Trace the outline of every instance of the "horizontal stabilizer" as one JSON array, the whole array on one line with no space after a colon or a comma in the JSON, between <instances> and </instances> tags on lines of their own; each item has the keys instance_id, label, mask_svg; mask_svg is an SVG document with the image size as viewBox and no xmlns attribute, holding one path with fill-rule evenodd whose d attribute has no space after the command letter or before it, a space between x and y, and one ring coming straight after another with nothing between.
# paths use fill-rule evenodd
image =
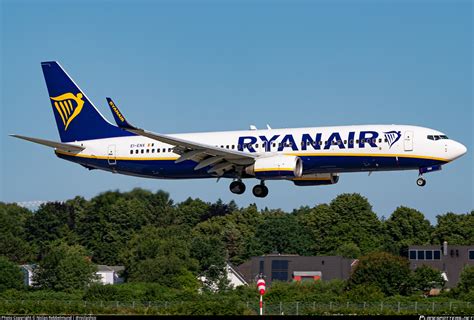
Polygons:
<instances>
[{"instance_id":1,"label":"horizontal stabilizer","mask_svg":"<svg viewBox=\"0 0 474 320\"><path fill-rule=\"evenodd\" d=\"M19 135L11 134L10 136L43 145L61 150L69 152L79 152L85 149L84 147L63 143L47 140L36 138L23 136Z\"/></svg>"}]
</instances>

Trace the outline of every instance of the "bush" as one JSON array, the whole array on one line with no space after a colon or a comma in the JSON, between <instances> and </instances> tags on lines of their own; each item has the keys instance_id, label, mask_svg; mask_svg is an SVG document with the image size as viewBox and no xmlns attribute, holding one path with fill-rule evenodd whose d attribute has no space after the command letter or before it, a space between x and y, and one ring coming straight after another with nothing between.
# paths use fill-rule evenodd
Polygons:
<instances>
[{"instance_id":1,"label":"bush","mask_svg":"<svg viewBox=\"0 0 474 320\"><path fill-rule=\"evenodd\" d=\"M345 293L345 298L353 302L359 302L357 303L366 302L374 302L383 300L384 295L380 288L374 285L370 284L360 284L353 287Z\"/></svg>"},{"instance_id":2,"label":"bush","mask_svg":"<svg viewBox=\"0 0 474 320\"><path fill-rule=\"evenodd\" d=\"M421 266L415 270L412 276L413 282L413 288L416 290L420 290L425 291L429 290L433 288L444 288L445 281L442 276L440 271L432 268L428 266Z\"/></svg>"},{"instance_id":3,"label":"bush","mask_svg":"<svg viewBox=\"0 0 474 320\"><path fill-rule=\"evenodd\" d=\"M379 252L367 255L360 258L357 266L351 276L349 283L349 287L352 288L358 285L367 284L377 286L385 295L406 294L410 293L411 289L411 277L408 260L385 252Z\"/></svg>"},{"instance_id":4,"label":"bush","mask_svg":"<svg viewBox=\"0 0 474 320\"><path fill-rule=\"evenodd\" d=\"M461 293L467 293L473 289L474 287L474 266L466 266L463 270L460 276L460 280L457 287Z\"/></svg>"},{"instance_id":5,"label":"bush","mask_svg":"<svg viewBox=\"0 0 474 320\"><path fill-rule=\"evenodd\" d=\"M6 257L0 256L0 293L8 289L21 289L24 287L23 274L20 268L14 263L8 260Z\"/></svg>"}]
</instances>

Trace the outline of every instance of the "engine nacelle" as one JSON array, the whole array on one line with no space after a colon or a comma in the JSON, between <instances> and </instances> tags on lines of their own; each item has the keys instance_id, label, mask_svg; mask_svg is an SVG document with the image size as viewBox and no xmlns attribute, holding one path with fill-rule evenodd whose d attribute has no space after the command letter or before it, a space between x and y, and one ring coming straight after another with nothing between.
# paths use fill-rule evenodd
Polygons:
<instances>
[{"instance_id":1,"label":"engine nacelle","mask_svg":"<svg viewBox=\"0 0 474 320\"><path fill-rule=\"evenodd\" d=\"M324 173L320 174L311 174L300 176L302 177L292 179L295 185L300 186L308 186L327 185L336 184L339 180L339 176L338 174L330 173Z\"/></svg>"},{"instance_id":2,"label":"engine nacelle","mask_svg":"<svg viewBox=\"0 0 474 320\"><path fill-rule=\"evenodd\" d=\"M267 179L279 179L298 178L302 176L303 169L303 165L302 161L299 157L295 156L283 155L277 155L275 156L260 158L256 159L255 163L245 169L245 172L258 178Z\"/></svg>"}]
</instances>

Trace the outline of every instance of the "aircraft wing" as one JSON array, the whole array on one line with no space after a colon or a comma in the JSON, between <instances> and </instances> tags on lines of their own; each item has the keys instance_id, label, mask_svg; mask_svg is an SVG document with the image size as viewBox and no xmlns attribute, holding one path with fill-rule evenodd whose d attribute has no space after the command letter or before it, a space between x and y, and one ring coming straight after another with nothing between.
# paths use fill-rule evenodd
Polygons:
<instances>
[{"instance_id":1,"label":"aircraft wing","mask_svg":"<svg viewBox=\"0 0 474 320\"><path fill-rule=\"evenodd\" d=\"M48 140L30 137L13 134L10 135L10 136L43 145L67 152L79 152L85 149L85 147L78 146L65 143L62 143Z\"/></svg>"},{"instance_id":2,"label":"aircraft wing","mask_svg":"<svg viewBox=\"0 0 474 320\"><path fill-rule=\"evenodd\" d=\"M187 160L192 160L198 163L194 169L197 170L210 166L209 173L214 173L218 176L222 176L224 173L235 170L239 167L253 164L257 156L239 151L224 149L210 145L152 132L135 127L128 122L111 99L107 97L107 101L116 122L118 126L124 130L168 144L176 146L173 151L181 156L174 162L178 163Z\"/></svg>"}]
</instances>

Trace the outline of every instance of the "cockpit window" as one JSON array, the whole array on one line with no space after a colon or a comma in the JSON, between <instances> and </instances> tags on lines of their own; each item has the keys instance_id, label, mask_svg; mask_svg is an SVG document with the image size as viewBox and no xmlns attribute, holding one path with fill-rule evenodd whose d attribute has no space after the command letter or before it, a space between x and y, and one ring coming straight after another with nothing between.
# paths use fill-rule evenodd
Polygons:
<instances>
[{"instance_id":1,"label":"cockpit window","mask_svg":"<svg viewBox=\"0 0 474 320\"><path fill-rule=\"evenodd\" d=\"M427 139L432 140L448 139L450 139L445 135L429 135L428 134Z\"/></svg>"}]
</instances>

